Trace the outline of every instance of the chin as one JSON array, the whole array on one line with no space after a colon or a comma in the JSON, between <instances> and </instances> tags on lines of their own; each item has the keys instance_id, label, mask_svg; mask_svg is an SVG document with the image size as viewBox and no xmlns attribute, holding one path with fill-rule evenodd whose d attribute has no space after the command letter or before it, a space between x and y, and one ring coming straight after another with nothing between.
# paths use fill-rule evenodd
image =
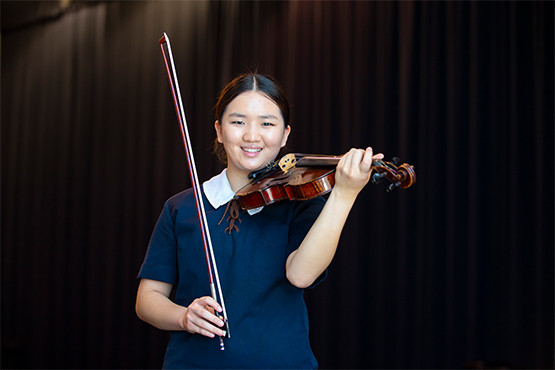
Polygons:
<instances>
[{"instance_id":1,"label":"chin","mask_svg":"<svg viewBox=\"0 0 555 370\"><path fill-rule=\"evenodd\" d=\"M275 160L276 154L274 156L270 156L265 153L263 155L261 152L259 156L253 157L246 157L245 155L239 156L239 160L234 162L237 164L237 168L248 175L252 172L257 171L265 167L269 163Z\"/></svg>"}]
</instances>

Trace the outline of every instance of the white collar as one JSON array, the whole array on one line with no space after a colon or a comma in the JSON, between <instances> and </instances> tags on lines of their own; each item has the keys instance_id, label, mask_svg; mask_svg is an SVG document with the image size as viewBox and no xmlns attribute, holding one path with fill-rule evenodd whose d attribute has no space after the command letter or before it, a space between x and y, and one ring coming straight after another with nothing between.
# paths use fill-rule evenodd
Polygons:
<instances>
[{"instance_id":1,"label":"white collar","mask_svg":"<svg viewBox=\"0 0 555 370\"><path fill-rule=\"evenodd\" d=\"M223 205L227 204L231 200L236 196L232 189L226 174L227 169L224 169L221 173L204 182L203 185L204 192L208 200L212 206L216 209ZM246 211L251 215L255 214L261 211L264 207L262 206L254 209L248 210Z\"/></svg>"}]
</instances>

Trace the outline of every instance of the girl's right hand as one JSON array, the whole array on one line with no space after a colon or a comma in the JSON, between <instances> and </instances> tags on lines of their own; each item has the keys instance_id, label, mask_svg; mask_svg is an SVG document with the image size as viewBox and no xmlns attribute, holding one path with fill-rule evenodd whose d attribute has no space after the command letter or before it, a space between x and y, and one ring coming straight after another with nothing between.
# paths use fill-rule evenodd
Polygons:
<instances>
[{"instance_id":1,"label":"girl's right hand","mask_svg":"<svg viewBox=\"0 0 555 370\"><path fill-rule=\"evenodd\" d=\"M183 319L183 325L185 330L193 334L197 333L212 338L215 336L224 336L225 334L224 330L220 329L224 324L223 320L214 313L217 312L223 312L221 307L212 297L206 296L194 300L187 308L185 316Z\"/></svg>"}]
</instances>

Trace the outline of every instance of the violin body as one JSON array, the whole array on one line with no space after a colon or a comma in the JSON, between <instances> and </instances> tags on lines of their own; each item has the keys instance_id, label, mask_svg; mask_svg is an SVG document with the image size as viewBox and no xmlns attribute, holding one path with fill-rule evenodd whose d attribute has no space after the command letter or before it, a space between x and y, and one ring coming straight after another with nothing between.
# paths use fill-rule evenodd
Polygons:
<instances>
[{"instance_id":1,"label":"violin body","mask_svg":"<svg viewBox=\"0 0 555 370\"><path fill-rule=\"evenodd\" d=\"M335 168L311 168L295 167L286 172L276 171L270 175L254 181L239 190L236 194L242 209L251 209L266 205L269 205L282 200L308 200L329 193L332 189L335 183Z\"/></svg>"},{"instance_id":2,"label":"violin body","mask_svg":"<svg viewBox=\"0 0 555 370\"><path fill-rule=\"evenodd\" d=\"M335 168L341 157L317 155L293 154L288 154L272 165L268 166L269 170L257 171L264 173L260 176L256 175L253 181L242 188L236 194L241 208L245 210L252 209L271 204L283 200L306 200L327 194L332 190L335 183ZM416 176L413 166L405 164L398 166L394 163L378 160L372 165L373 174L371 180L375 185L385 178L391 182L387 190L389 192L397 188L408 188L416 182Z\"/></svg>"}]
</instances>

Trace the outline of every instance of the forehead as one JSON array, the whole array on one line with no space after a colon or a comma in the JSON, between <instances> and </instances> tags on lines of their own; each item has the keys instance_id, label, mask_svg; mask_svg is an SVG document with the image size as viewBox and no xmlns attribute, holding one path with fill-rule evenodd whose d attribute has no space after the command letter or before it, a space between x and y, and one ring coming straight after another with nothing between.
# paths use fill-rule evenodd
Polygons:
<instances>
[{"instance_id":1,"label":"forehead","mask_svg":"<svg viewBox=\"0 0 555 370\"><path fill-rule=\"evenodd\" d=\"M281 111L277 104L263 94L255 91L249 91L241 94L231 101L224 114L230 115L243 114L270 115L274 115L281 118Z\"/></svg>"}]
</instances>

